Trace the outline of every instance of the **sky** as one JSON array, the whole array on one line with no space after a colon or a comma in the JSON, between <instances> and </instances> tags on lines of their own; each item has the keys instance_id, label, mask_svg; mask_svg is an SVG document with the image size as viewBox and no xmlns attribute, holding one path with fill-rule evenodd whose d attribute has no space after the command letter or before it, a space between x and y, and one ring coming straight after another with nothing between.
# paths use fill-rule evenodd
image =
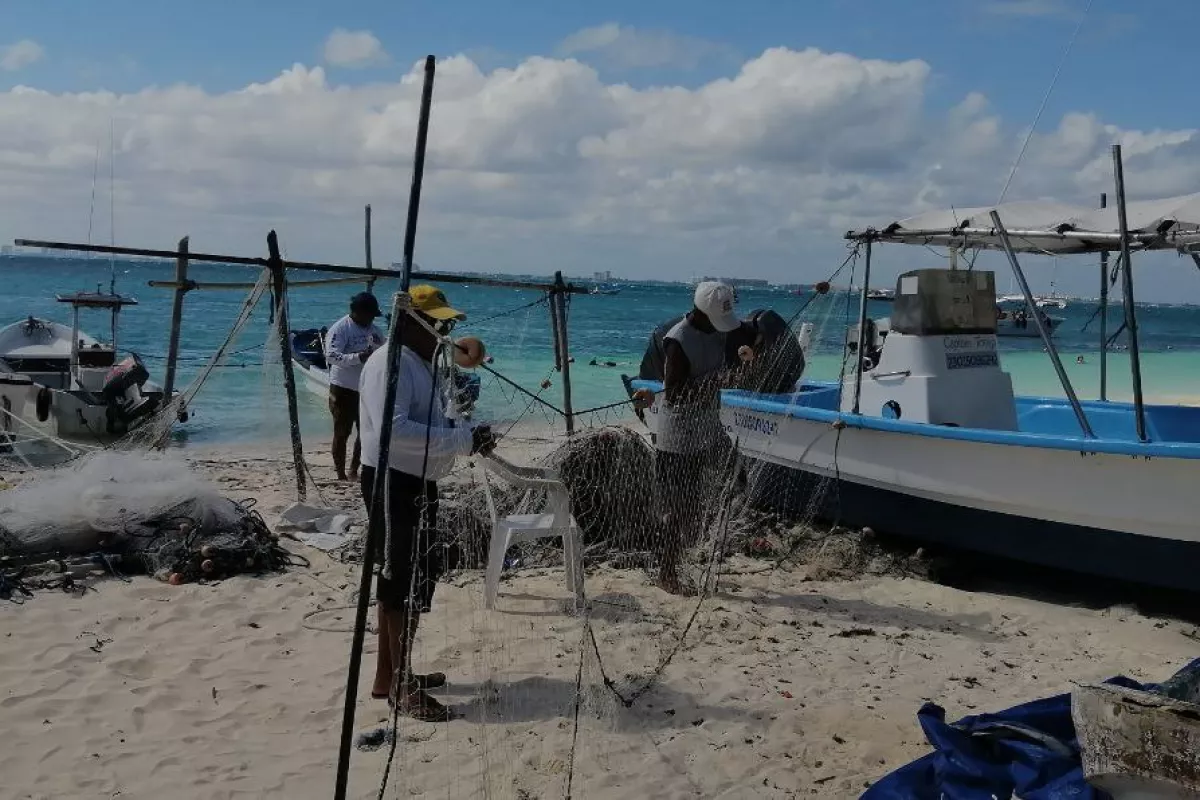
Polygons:
<instances>
[{"instance_id":1,"label":"sky","mask_svg":"<svg viewBox=\"0 0 1200 800\"><path fill-rule=\"evenodd\" d=\"M1188 35L1200 21L1200 5L1159 0L822 0L722 3L711 0L611 0L603 4L524 0L517 3L293 0L66 3L8 0L0 5L0 237L91 241L170 249L186 233L194 251L260 255L273 227L290 259L362 263L362 206L373 204L375 263L400 259L424 55L438 60L416 259L426 269L584 275L600 269L631 278L681 279L706 274L813 283L831 274L845 256L844 232L933 209L995 204L1016 161L1006 200L1048 199L1085 207L1112 190L1111 144L1122 144L1131 200L1200 191L1200 141L1183 77L1196 74ZM1200 275L1189 261L1163 256L1140 259L1138 294L1151 301L1200 301ZM1029 258L1033 286L1093 297L1098 291L1094 262ZM877 254L874 281L888 286L901 270L944 264L935 251L897 246ZM986 255L979 264L1002 271L1003 261Z\"/></svg>"}]
</instances>

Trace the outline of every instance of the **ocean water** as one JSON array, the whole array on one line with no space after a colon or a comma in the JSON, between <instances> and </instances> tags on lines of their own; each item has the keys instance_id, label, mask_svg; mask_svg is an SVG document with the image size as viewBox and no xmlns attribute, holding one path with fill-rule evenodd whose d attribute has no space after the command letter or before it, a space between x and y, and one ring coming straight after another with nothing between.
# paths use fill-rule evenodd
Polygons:
<instances>
[{"instance_id":1,"label":"ocean water","mask_svg":"<svg viewBox=\"0 0 1200 800\"><path fill-rule=\"evenodd\" d=\"M174 265L163 262L60 258L0 257L0 327L33 315L69 324L69 308L55 301L56 294L107 287L115 270L117 290L140 301L121 314L120 347L142 354L155 380L161 381L169 331L172 291L148 287L148 280L171 280ZM652 327L690 308L690 290L683 285L626 284L619 295L575 295L568 309L573 403L576 411L619 402L625 397L619 374L635 374ZM211 444L282 439L287 435L287 414L276 342L268 342L268 303L264 301L235 345L231 363L216 370L192 404L192 418L176 433L177 442ZM535 291L457 284L443 286L451 302L470 317L458 330L483 339L494 358L492 368L561 408L561 376L554 371L549 309ZM1200 307L1141 305L1137 306L1145 391L1149 400L1200 403ZM185 305L178 384L184 387L227 335L248 291L201 289L188 294ZM1098 322L1095 301L1079 300L1051 313L1065 318L1055 338L1076 391L1085 399L1099 396ZM857 320L857 300L841 293L813 302L801 319L815 322L821 335L806 376L821 379L837 378L841 362L841 343L846 324ZM1001 359L1019 393L1058 397L1064 394L1039 340L1001 339ZM296 328L329 326L345 312L348 298L363 286L346 284L291 290L291 324ZM503 423L519 420L562 421L495 377L484 372L480 416ZM789 319L807 299L781 290L739 289L739 309L772 308ZM329 429L325 400L300 386L300 412L305 437L323 441ZM200 282L254 281L258 274L253 268L194 264L190 276ZM1109 398L1131 398L1129 361L1126 351L1109 354ZM103 314L85 312L82 329L106 340L109 322ZM385 307L397 284L380 280L375 289ZM869 312L874 318L890 314L890 303L872 303ZM1121 309L1109 311L1109 333L1120 325ZM626 412L604 411L593 416L596 421L609 421ZM617 366L590 366L592 359ZM311 272L293 278L313 279Z\"/></svg>"}]
</instances>

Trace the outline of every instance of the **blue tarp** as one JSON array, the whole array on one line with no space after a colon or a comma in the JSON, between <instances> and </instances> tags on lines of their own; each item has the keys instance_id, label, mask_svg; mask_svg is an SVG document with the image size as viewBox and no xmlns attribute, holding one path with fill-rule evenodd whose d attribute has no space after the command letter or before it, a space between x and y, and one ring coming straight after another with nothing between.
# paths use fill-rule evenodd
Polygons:
<instances>
[{"instance_id":1,"label":"blue tarp","mask_svg":"<svg viewBox=\"0 0 1200 800\"><path fill-rule=\"evenodd\" d=\"M918 720L934 751L886 776L862 794L861 800L1009 800L1015 794L1023 800L1110 800L1109 795L1090 787L1083 778L1080 753L1071 716L1071 697L1067 693L1017 706L998 713L966 717L953 724L946 722L944 709L928 702L918 711ZM1144 685L1124 677L1115 677L1106 683L1153 691L1158 685ZM1181 671L1195 670L1200 663L1198 658Z\"/></svg>"}]
</instances>

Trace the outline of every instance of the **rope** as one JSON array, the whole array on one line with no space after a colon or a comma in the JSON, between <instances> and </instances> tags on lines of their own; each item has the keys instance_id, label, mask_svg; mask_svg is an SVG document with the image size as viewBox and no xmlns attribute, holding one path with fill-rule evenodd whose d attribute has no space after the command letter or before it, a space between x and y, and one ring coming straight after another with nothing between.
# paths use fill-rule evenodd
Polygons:
<instances>
[{"instance_id":1,"label":"rope","mask_svg":"<svg viewBox=\"0 0 1200 800\"><path fill-rule=\"evenodd\" d=\"M550 296L548 292L544 296L506 311L501 312L478 320L472 320L464 325L479 325L493 320L511 315L523 310L539 305L548 301Z\"/></svg>"}]
</instances>

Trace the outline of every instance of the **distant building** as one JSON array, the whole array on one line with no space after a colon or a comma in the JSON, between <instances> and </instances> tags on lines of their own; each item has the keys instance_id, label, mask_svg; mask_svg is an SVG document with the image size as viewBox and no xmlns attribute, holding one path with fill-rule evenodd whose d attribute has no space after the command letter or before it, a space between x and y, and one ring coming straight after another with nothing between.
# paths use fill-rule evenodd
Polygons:
<instances>
[{"instance_id":1,"label":"distant building","mask_svg":"<svg viewBox=\"0 0 1200 800\"><path fill-rule=\"evenodd\" d=\"M601 283L611 282L613 280L611 271L604 270L606 271L595 271L593 277L594 281Z\"/></svg>"}]
</instances>

